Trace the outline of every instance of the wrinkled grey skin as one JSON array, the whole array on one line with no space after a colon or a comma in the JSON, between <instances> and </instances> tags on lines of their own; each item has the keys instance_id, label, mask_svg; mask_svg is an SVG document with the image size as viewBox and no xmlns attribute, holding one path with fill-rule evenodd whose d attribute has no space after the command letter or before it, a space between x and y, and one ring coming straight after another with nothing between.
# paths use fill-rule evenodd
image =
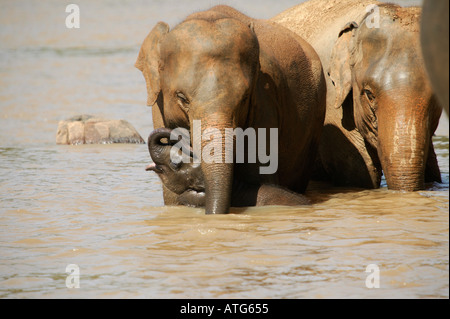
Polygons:
<instances>
[{"instance_id":1,"label":"wrinkled grey skin","mask_svg":"<svg viewBox=\"0 0 450 319\"><path fill-rule=\"evenodd\" d=\"M146 170L157 173L162 182L169 190L178 195L175 204L196 207L205 207L205 188L204 177L200 165L192 162L192 153L187 154L191 159L190 163L184 163L180 160L182 156L181 149L171 161L170 151L173 145L179 141L170 141L170 136L171 130L166 128L161 128L152 132L148 139L148 147L150 155L154 163L147 166ZM249 185L234 179L231 203L231 207L255 206L276 205L293 206L309 204L309 200L304 196L274 185ZM190 144L181 148L184 149L190 149Z\"/></svg>"},{"instance_id":2,"label":"wrinkled grey skin","mask_svg":"<svg viewBox=\"0 0 450 319\"><path fill-rule=\"evenodd\" d=\"M448 115L449 113L449 0L425 0L423 4L423 10L421 22L421 44L425 62L430 80L441 105Z\"/></svg>"}]
</instances>

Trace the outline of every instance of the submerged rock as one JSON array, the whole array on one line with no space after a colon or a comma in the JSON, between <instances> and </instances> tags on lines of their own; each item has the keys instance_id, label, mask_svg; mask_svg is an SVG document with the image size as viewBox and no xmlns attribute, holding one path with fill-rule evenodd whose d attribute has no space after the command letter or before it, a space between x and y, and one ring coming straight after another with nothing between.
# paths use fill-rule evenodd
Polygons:
<instances>
[{"instance_id":1,"label":"submerged rock","mask_svg":"<svg viewBox=\"0 0 450 319\"><path fill-rule=\"evenodd\" d=\"M57 131L56 140L56 144L66 144L70 145L83 144L103 144L120 143L145 144L145 142L133 126L128 122L124 120L111 120L99 118L91 115L79 115L66 120L64 120L59 122Z\"/></svg>"}]
</instances>

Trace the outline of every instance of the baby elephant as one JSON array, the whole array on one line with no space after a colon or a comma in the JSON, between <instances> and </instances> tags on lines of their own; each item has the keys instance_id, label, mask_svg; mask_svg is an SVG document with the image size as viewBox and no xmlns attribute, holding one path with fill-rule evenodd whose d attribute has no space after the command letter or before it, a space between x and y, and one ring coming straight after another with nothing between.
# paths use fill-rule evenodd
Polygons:
<instances>
[{"instance_id":1,"label":"baby elephant","mask_svg":"<svg viewBox=\"0 0 450 319\"><path fill-rule=\"evenodd\" d=\"M146 170L156 172L165 186L177 195L177 204L182 205L196 207L205 207L205 188L204 177L201 169L200 164L193 163L193 155L191 150L189 155L191 161L187 163L181 161L182 157L181 150L177 150L177 154L170 155L172 147L179 141L172 141L170 138L171 130L167 128L159 128L151 133L148 139L148 146L151 157L154 163L147 166ZM309 200L304 196L278 186L265 184L261 185L251 185L234 178L232 190L232 199L231 206L236 207L276 205L280 205L293 206L310 204ZM191 149L190 145L180 149Z\"/></svg>"}]
</instances>

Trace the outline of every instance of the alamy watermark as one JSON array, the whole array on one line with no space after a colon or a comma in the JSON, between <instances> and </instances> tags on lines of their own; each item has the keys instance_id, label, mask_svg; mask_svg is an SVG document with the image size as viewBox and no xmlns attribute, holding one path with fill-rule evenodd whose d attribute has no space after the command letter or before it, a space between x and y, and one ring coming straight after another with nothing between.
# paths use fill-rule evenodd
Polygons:
<instances>
[{"instance_id":1,"label":"alamy watermark","mask_svg":"<svg viewBox=\"0 0 450 319\"><path fill-rule=\"evenodd\" d=\"M68 29L76 28L80 28L80 7L76 4L70 4L66 6L65 12L70 14L66 16L65 24ZM377 4L373 4L366 7L366 12L370 14L366 18L366 24L368 28L380 28L380 10Z\"/></svg>"},{"instance_id":2,"label":"alamy watermark","mask_svg":"<svg viewBox=\"0 0 450 319\"><path fill-rule=\"evenodd\" d=\"M380 28L380 9L377 5L373 4L366 7L366 12L369 13L365 19L366 25L369 29L376 28Z\"/></svg>"},{"instance_id":3,"label":"alamy watermark","mask_svg":"<svg viewBox=\"0 0 450 319\"><path fill-rule=\"evenodd\" d=\"M365 272L370 274L366 277L365 284L367 288L371 289L376 288L380 288L380 270L377 264L369 264L366 268Z\"/></svg>"},{"instance_id":4,"label":"alamy watermark","mask_svg":"<svg viewBox=\"0 0 450 319\"><path fill-rule=\"evenodd\" d=\"M170 139L179 141L171 147L170 157L172 162L194 163L198 164L202 162L209 163L257 163L257 157L260 164L267 164L267 166L260 166L259 170L260 174L273 174L277 172L278 168L278 128L270 128L268 137L266 128L259 128L256 130L251 127L244 130L241 128L224 128L224 137L220 130L216 128L206 128L202 133L200 120L194 120L192 129L193 135L192 141L193 141L192 149L193 157L190 156L191 152L191 139L189 130L182 128L177 128L171 131ZM247 138L247 152L245 148L245 138ZM202 149L202 141L205 142ZM269 153L266 152L269 145ZM233 153L236 148L236 154Z\"/></svg>"},{"instance_id":5,"label":"alamy watermark","mask_svg":"<svg viewBox=\"0 0 450 319\"><path fill-rule=\"evenodd\" d=\"M80 269L78 265L74 264L68 264L66 268L66 273L70 274L66 277L66 287L70 289L75 288L80 288Z\"/></svg>"},{"instance_id":6,"label":"alamy watermark","mask_svg":"<svg viewBox=\"0 0 450 319\"><path fill-rule=\"evenodd\" d=\"M80 28L80 9L78 5L74 4L70 4L66 6L65 12L70 14L66 16L65 24L68 29L76 28Z\"/></svg>"}]
</instances>

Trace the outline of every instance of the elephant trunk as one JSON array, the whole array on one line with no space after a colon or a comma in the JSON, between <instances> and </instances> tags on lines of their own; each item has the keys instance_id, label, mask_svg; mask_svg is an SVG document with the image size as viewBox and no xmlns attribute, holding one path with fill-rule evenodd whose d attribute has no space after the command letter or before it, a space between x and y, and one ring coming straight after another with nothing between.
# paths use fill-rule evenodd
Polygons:
<instances>
[{"instance_id":1,"label":"elephant trunk","mask_svg":"<svg viewBox=\"0 0 450 319\"><path fill-rule=\"evenodd\" d=\"M163 164L165 159L167 159L170 153L170 147L167 147L170 142L170 138L171 130L167 128L158 128L152 132L149 136L148 141L148 147L150 155L155 164ZM163 139L167 139L164 143Z\"/></svg>"},{"instance_id":2,"label":"elephant trunk","mask_svg":"<svg viewBox=\"0 0 450 319\"><path fill-rule=\"evenodd\" d=\"M218 116L221 119L215 120L210 118L206 121L202 122L201 127L202 136L201 147L202 156L201 167L205 183L205 214L227 214L231 205L231 198L234 168L233 159L226 153L233 149L233 138L226 134L226 128L233 128L231 119L225 119L231 115Z\"/></svg>"},{"instance_id":3,"label":"elephant trunk","mask_svg":"<svg viewBox=\"0 0 450 319\"><path fill-rule=\"evenodd\" d=\"M403 152L402 157L394 160L387 158L382 159L382 164L388 188L393 190L408 191L416 191L424 189L424 180L425 165L426 165L423 152L418 151L417 149L413 150L407 145L398 146L398 151ZM426 146L422 146L423 150Z\"/></svg>"},{"instance_id":4,"label":"elephant trunk","mask_svg":"<svg viewBox=\"0 0 450 319\"><path fill-rule=\"evenodd\" d=\"M233 164L223 163L225 164L203 164L202 168L205 180L205 214L224 214L228 213L231 203L231 197L233 178Z\"/></svg>"},{"instance_id":5,"label":"elephant trunk","mask_svg":"<svg viewBox=\"0 0 450 319\"><path fill-rule=\"evenodd\" d=\"M415 110L406 115L403 108L397 105L398 107L391 107L392 113L383 118L378 118L378 153L389 190L414 191L425 189L425 173L431 140L428 115L427 116L422 107L416 105Z\"/></svg>"}]
</instances>

